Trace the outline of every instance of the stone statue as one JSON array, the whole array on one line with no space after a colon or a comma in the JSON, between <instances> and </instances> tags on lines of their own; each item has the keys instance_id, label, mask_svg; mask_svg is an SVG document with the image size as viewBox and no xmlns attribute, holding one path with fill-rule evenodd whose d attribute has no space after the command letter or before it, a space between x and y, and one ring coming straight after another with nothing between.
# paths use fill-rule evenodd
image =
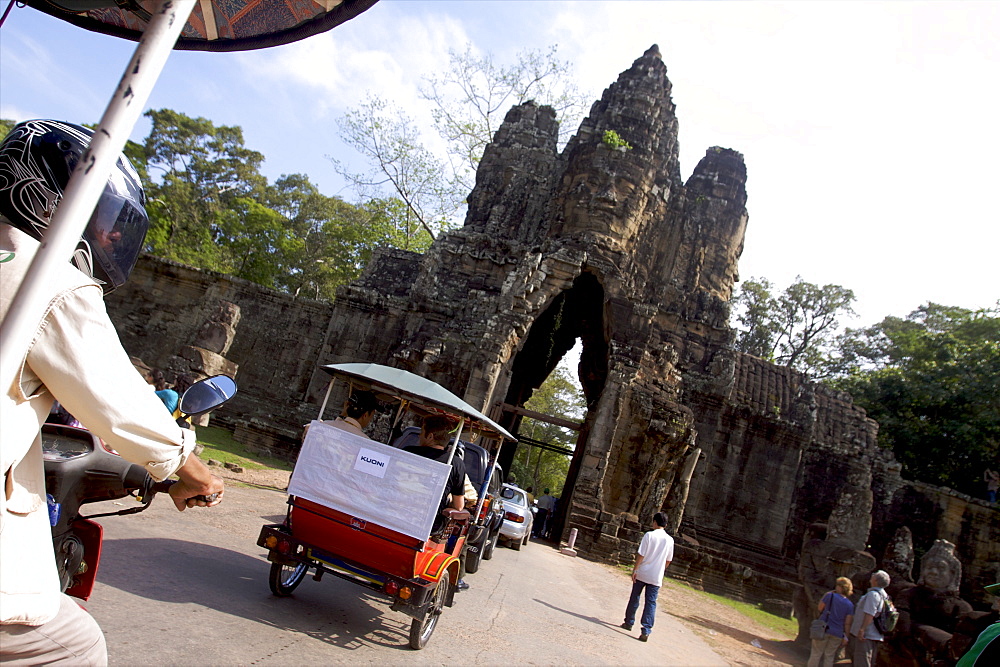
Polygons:
<instances>
[{"instance_id":1,"label":"stone statue","mask_svg":"<svg viewBox=\"0 0 1000 667\"><path fill-rule=\"evenodd\" d=\"M881 566L890 576L891 582L885 592L895 601L906 590L915 586L913 579L914 550L912 540L912 533L908 526L901 526L896 531L884 550Z\"/></svg>"},{"instance_id":2,"label":"stone statue","mask_svg":"<svg viewBox=\"0 0 1000 667\"><path fill-rule=\"evenodd\" d=\"M912 541L912 533L908 526L902 526L896 530L886 547L881 564L883 569L890 574L892 584L903 583L913 584L913 578L912 573L914 561L914 551ZM890 595L894 594L890 590Z\"/></svg>"},{"instance_id":3,"label":"stone statue","mask_svg":"<svg viewBox=\"0 0 1000 667\"><path fill-rule=\"evenodd\" d=\"M961 563L955 555L955 545L945 540L938 539L921 560L921 571L918 585L924 586L937 594L957 597L961 581L962 567Z\"/></svg>"},{"instance_id":4,"label":"stone statue","mask_svg":"<svg viewBox=\"0 0 1000 667\"><path fill-rule=\"evenodd\" d=\"M887 658L891 656L893 664L911 665L934 664L952 664L950 644L960 620L972 612L971 605L958 597L961 580L962 566L955 553L955 545L939 538L921 559L919 580L916 585L900 591L894 601L900 613L899 622L888 643Z\"/></svg>"}]
</instances>

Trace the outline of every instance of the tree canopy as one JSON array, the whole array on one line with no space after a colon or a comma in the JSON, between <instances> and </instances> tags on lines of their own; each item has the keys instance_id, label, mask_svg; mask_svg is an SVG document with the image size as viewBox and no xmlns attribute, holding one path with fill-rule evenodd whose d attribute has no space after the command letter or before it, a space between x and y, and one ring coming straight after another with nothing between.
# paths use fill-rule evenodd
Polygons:
<instances>
[{"instance_id":1,"label":"tree canopy","mask_svg":"<svg viewBox=\"0 0 1000 667\"><path fill-rule=\"evenodd\" d=\"M829 375L827 362L842 317L855 315L853 308L855 296L852 290L833 284L821 286L806 281L800 276L780 294L774 294L774 285L766 279L751 278L743 283L734 299L736 309L737 333L736 348L741 351L806 373L817 378Z\"/></svg>"},{"instance_id":2,"label":"tree canopy","mask_svg":"<svg viewBox=\"0 0 1000 667\"><path fill-rule=\"evenodd\" d=\"M840 342L839 366L843 375L830 383L847 392L880 424L879 443L891 449L904 468L904 476L980 496L983 487L982 476L986 466L997 470L1000 454L1000 306L975 311L928 302L904 318L888 317L874 326L845 332Z\"/></svg>"},{"instance_id":3,"label":"tree canopy","mask_svg":"<svg viewBox=\"0 0 1000 667\"><path fill-rule=\"evenodd\" d=\"M430 149L426 136L407 113L387 99L370 93L364 103L346 113L339 121L340 137L364 157L368 167L360 171L334 160L338 172L354 186L362 197L369 198L387 193L404 201L406 215L416 221L431 238L452 226L474 184L475 173L486 145L490 142L508 110L515 105L532 100L554 107L566 140L587 108L587 97L579 92L572 80L570 63L557 59L557 47L519 52L513 64L498 64L490 53L480 57L468 45L464 51L449 50L449 69L442 73L426 76L420 94L431 106L434 128L445 148L437 151Z\"/></svg>"},{"instance_id":4,"label":"tree canopy","mask_svg":"<svg viewBox=\"0 0 1000 667\"><path fill-rule=\"evenodd\" d=\"M146 112L153 126L143 145L131 145L127 151L143 177L151 225L146 248L156 255L198 267L223 272L295 295L332 299L338 286L357 278L378 245L398 245L418 250L426 248L426 242L411 229L398 229L400 202L394 199L375 199L358 206L325 195L303 174L284 175L271 184L259 171L265 156L246 147L240 127L217 126L209 120L165 109Z\"/></svg>"},{"instance_id":5,"label":"tree canopy","mask_svg":"<svg viewBox=\"0 0 1000 667\"><path fill-rule=\"evenodd\" d=\"M510 472L522 488L532 487L537 491L547 487L555 497L561 495L570 463L570 457L561 453L521 444L513 461ZM585 408L582 390L575 384L569 372L563 365L559 364L525 404L529 410L573 421L582 420ZM576 431L526 417L522 421L518 433L532 439L573 449L578 435Z\"/></svg>"}]
</instances>

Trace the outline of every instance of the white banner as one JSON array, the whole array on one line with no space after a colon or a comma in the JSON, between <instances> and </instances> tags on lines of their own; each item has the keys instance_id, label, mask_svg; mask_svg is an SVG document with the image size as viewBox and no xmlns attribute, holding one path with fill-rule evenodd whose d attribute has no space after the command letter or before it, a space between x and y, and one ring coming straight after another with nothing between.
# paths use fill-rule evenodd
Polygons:
<instances>
[{"instance_id":1,"label":"white banner","mask_svg":"<svg viewBox=\"0 0 1000 667\"><path fill-rule=\"evenodd\" d=\"M450 470L448 465L359 436L323 422L313 421L305 439L289 484L288 493L317 503L418 539L427 540L442 499Z\"/></svg>"}]
</instances>

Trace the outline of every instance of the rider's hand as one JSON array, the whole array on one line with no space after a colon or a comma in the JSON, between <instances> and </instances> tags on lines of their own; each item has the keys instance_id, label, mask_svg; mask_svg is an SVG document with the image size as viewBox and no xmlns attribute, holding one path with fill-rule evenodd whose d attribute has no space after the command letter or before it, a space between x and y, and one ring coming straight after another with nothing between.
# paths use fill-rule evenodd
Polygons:
<instances>
[{"instance_id":1,"label":"rider's hand","mask_svg":"<svg viewBox=\"0 0 1000 667\"><path fill-rule=\"evenodd\" d=\"M200 459L192 454L181 468L177 470L177 475L181 480L170 487L169 493L179 511L196 506L211 507L221 503L224 492L224 485L221 479L213 475ZM205 496L213 499L209 501L196 499L196 496Z\"/></svg>"}]
</instances>

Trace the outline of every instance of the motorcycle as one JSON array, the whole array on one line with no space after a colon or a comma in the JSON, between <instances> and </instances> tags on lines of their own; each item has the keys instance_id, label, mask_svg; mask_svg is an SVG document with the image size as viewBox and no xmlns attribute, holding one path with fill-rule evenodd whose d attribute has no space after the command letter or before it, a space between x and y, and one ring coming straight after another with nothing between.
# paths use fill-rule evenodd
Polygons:
<instances>
[{"instance_id":1,"label":"motorcycle","mask_svg":"<svg viewBox=\"0 0 1000 667\"><path fill-rule=\"evenodd\" d=\"M85 600L91 595L99 565L104 529L92 519L100 517L133 514L148 508L156 494L166 492L174 481L155 482L143 467L124 460L98 437L85 429L58 424L45 423L42 429L42 442L48 507L61 590L67 594ZM236 394L237 388L235 381L227 376L220 375L197 381L181 397L179 407L184 418L204 414L220 406ZM133 496L141 505L112 512L88 515L80 514L81 505L123 498ZM212 498L198 497L207 502Z\"/></svg>"}]
</instances>

